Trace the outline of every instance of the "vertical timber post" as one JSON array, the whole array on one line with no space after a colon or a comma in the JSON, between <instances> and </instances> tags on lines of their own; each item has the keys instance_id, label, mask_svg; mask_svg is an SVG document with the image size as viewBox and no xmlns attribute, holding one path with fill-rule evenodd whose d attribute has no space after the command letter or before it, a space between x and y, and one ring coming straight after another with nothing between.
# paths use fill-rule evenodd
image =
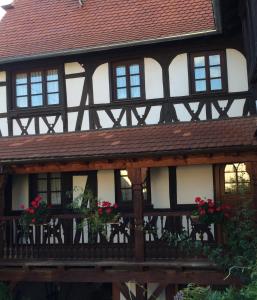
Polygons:
<instances>
[{"instance_id":1,"label":"vertical timber post","mask_svg":"<svg viewBox=\"0 0 257 300\"><path fill-rule=\"evenodd\" d=\"M143 216L143 204L142 183L142 177L143 173L141 169L140 168L136 168L134 169L128 169L128 175L132 183L132 187L133 207L134 216L135 234L135 243L134 254L136 261L143 261L144 259L144 247Z\"/></svg>"}]
</instances>

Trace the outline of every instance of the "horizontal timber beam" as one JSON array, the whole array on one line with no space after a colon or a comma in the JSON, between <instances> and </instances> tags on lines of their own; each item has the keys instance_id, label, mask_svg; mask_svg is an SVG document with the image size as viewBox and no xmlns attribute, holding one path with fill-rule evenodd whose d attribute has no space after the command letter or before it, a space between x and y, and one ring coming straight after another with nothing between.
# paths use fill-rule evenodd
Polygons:
<instances>
[{"instance_id":1,"label":"horizontal timber beam","mask_svg":"<svg viewBox=\"0 0 257 300\"><path fill-rule=\"evenodd\" d=\"M176 166L196 165L205 164L214 164L238 162L257 162L257 151L250 151L252 152L230 153L200 154L190 155L161 156L157 157L128 158L118 159L105 159L90 161L83 161L82 159L77 161L49 162L41 162L18 164L12 164L7 166L7 172L17 174L26 174L52 172L69 172L80 171L97 170L118 169L141 168L157 167Z\"/></svg>"},{"instance_id":2,"label":"horizontal timber beam","mask_svg":"<svg viewBox=\"0 0 257 300\"><path fill-rule=\"evenodd\" d=\"M63 268L53 269L36 269L32 270L19 268L21 269L0 269L0 281L35 282L97 282L127 282L131 281L142 282L156 282L170 284L186 284L191 282L202 285L230 285L239 283L231 278L224 280L225 275L223 273L215 271L192 271L160 270L137 271L125 270L111 270L67 269Z\"/></svg>"}]
</instances>

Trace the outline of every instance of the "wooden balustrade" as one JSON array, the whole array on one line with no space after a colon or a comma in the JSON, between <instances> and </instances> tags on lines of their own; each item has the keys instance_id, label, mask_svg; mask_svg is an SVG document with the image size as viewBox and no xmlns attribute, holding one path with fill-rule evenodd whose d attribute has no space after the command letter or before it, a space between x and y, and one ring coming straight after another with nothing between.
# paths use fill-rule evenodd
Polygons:
<instances>
[{"instance_id":1,"label":"wooden balustrade","mask_svg":"<svg viewBox=\"0 0 257 300\"><path fill-rule=\"evenodd\" d=\"M142 225L142 235L135 235L135 226L133 214L122 215L118 224L105 224L103 232L94 232L87 223L83 216L77 215L65 215L51 216L46 224L30 225L27 231L22 227L17 216L8 216L0 217L0 235L2 239L0 251L1 260L52 259L78 260L80 259L93 261L98 260L134 260L135 245L139 242L144 246L144 259L148 260L165 259L173 259L185 254L179 252L177 247L168 242L167 236L177 236L186 234L194 239L202 239L202 241L213 241L213 228L206 228L205 231L194 226L191 221L190 216L190 212L159 212L155 211L148 213L144 213ZM143 238L143 241L135 241L137 236Z\"/></svg>"}]
</instances>

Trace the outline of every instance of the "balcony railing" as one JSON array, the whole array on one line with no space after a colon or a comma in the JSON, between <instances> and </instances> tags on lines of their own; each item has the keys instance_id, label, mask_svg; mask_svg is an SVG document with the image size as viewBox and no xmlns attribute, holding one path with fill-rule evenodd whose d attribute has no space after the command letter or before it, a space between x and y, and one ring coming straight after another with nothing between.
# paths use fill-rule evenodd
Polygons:
<instances>
[{"instance_id":1,"label":"balcony railing","mask_svg":"<svg viewBox=\"0 0 257 300\"><path fill-rule=\"evenodd\" d=\"M172 259L185 256L185 252L180 249L175 245L168 242L167 236L177 236L186 234L193 239L197 239L203 242L213 242L214 238L214 228L198 228L192 224L190 217L190 212L152 212L144 214L144 224L142 229L144 242L135 240L135 228L133 215L123 215L118 224L105 224L103 232L95 233L86 222L83 222L83 217L76 215L64 215L52 216L47 224L34 225L30 225L28 230L24 230L19 221L19 217L9 216L0 218L1 241L0 246L0 254L1 260L39 260L43 259L80 260L86 260L90 261L101 260L134 260L134 251L136 243L141 243L144 248L145 259L148 260Z\"/></svg>"}]
</instances>

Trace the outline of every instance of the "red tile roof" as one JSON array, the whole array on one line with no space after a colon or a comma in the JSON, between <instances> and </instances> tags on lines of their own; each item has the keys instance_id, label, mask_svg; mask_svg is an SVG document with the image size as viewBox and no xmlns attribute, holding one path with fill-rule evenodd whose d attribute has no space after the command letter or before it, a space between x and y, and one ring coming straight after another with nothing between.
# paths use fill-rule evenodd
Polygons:
<instances>
[{"instance_id":1,"label":"red tile roof","mask_svg":"<svg viewBox=\"0 0 257 300\"><path fill-rule=\"evenodd\" d=\"M40 160L49 161L49 160L80 159L91 160L105 158L115 158L158 155L162 154L166 155L189 153L210 153L218 151L257 149L257 140L254 135L257 127L257 117L249 117L247 118L236 118L225 120L194 122L176 123L169 125L163 125L134 128L126 128L111 130L104 130L62 134L5 138L0 138L0 163Z\"/></svg>"},{"instance_id":2,"label":"red tile roof","mask_svg":"<svg viewBox=\"0 0 257 300\"><path fill-rule=\"evenodd\" d=\"M84 7L79 7L78 0L63 0L59 1L43 0L14 0L14 9L8 9L6 15L0 22L0 62L16 57L26 57L51 53L79 50L86 50L124 44L132 44L138 42L169 38L178 36L216 30L212 4L212 0L105 0L86 0Z\"/></svg>"}]
</instances>

